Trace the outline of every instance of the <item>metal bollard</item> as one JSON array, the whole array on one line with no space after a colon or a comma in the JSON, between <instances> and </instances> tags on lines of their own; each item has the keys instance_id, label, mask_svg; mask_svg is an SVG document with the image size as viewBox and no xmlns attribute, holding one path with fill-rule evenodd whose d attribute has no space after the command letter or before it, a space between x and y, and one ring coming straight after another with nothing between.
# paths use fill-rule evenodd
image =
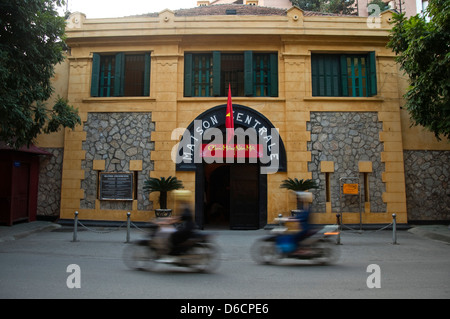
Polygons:
<instances>
[{"instance_id":1,"label":"metal bollard","mask_svg":"<svg viewBox=\"0 0 450 319\"><path fill-rule=\"evenodd\" d=\"M394 214L396 213L392 214L393 220L393 243L394 245L397 244L396 226L396 214Z\"/></svg>"},{"instance_id":2,"label":"metal bollard","mask_svg":"<svg viewBox=\"0 0 450 319\"><path fill-rule=\"evenodd\" d=\"M77 238L77 233L78 217L78 211L75 211L74 222L73 240L73 242L77 242L78 241Z\"/></svg>"},{"instance_id":3,"label":"metal bollard","mask_svg":"<svg viewBox=\"0 0 450 319\"><path fill-rule=\"evenodd\" d=\"M338 229L338 233L337 237L336 244L339 245L341 244L340 240L341 226L341 222L340 217L342 216L338 213L336 214Z\"/></svg>"},{"instance_id":4,"label":"metal bollard","mask_svg":"<svg viewBox=\"0 0 450 319\"><path fill-rule=\"evenodd\" d=\"M130 221L130 217L131 213L129 212L127 212L127 228L126 243L129 243L130 241L130 226L131 222Z\"/></svg>"}]
</instances>

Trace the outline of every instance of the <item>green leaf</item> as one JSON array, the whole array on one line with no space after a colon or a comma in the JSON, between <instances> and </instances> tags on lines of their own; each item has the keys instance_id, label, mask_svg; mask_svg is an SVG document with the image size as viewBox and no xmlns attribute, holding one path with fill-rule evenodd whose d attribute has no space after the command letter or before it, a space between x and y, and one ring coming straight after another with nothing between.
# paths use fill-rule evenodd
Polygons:
<instances>
[{"instance_id":1,"label":"green leaf","mask_svg":"<svg viewBox=\"0 0 450 319\"><path fill-rule=\"evenodd\" d=\"M166 179L165 177L156 178L150 177L145 180L143 190L150 193L153 192L160 192L160 207L163 209L167 208L167 192L179 189L184 188L182 182L175 177L170 176Z\"/></svg>"},{"instance_id":2,"label":"green leaf","mask_svg":"<svg viewBox=\"0 0 450 319\"><path fill-rule=\"evenodd\" d=\"M393 26L387 46L397 54L396 62L400 64L400 69L405 71L409 77L410 85L404 97L406 101L405 107L409 113L413 124L422 126L434 133L437 139L445 138L449 140L450 134L450 80L450 0L431 0L425 14L430 17L429 21L423 17L418 15L405 19L404 14L394 15Z\"/></svg>"},{"instance_id":3,"label":"green leaf","mask_svg":"<svg viewBox=\"0 0 450 319\"><path fill-rule=\"evenodd\" d=\"M76 110L65 103L58 100L52 109L46 108L46 103L50 98L53 92L51 81L54 74L54 66L65 59L63 48L66 46L64 42L65 19L57 14L56 7L65 4L60 0L29 0L25 1L9 0L1 0L0 5L0 56L0 111L2 115L0 119L0 140L16 148L30 144L39 134L57 131L61 126L73 128L76 124L81 122Z\"/></svg>"},{"instance_id":4,"label":"green leaf","mask_svg":"<svg viewBox=\"0 0 450 319\"><path fill-rule=\"evenodd\" d=\"M289 178L286 180L282 181L282 183L279 188L285 188L289 190L296 191L305 191L311 189L315 189L319 188L315 181L310 179L304 180L303 179L299 180L296 178L293 179Z\"/></svg>"}]
</instances>

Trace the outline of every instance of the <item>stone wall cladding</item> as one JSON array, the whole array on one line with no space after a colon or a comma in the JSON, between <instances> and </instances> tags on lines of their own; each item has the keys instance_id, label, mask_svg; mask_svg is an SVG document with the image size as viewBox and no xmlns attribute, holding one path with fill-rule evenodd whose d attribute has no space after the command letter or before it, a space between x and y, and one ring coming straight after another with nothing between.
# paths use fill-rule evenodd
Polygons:
<instances>
[{"instance_id":1,"label":"stone wall cladding","mask_svg":"<svg viewBox=\"0 0 450 319\"><path fill-rule=\"evenodd\" d=\"M62 173L63 157L64 152L63 148L45 148L45 150L53 154L53 156L40 156L39 180L38 193L37 216L55 217L59 217L60 210Z\"/></svg>"},{"instance_id":2,"label":"stone wall cladding","mask_svg":"<svg viewBox=\"0 0 450 319\"><path fill-rule=\"evenodd\" d=\"M85 192L85 199L81 201L81 208L91 209L95 208L95 201L97 198L97 171L93 170L93 160L105 160L105 172L129 172L129 166L130 160L142 160L142 171L138 171L138 210L148 210L150 203L148 199L148 195L144 194L142 188L145 179L149 176L149 172L153 169L153 164L150 158L150 153L154 148L154 143L150 141L151 132L155 130L154 124L151 118L151 113L89 113L86 123L84 123L84 129L87 133L86 141L83 144L83 148L86 152L86 156L84 161L82 161L82 167L85 171L85 179L81 182L82 188ZM102 201L100 209L131 210L133 204L128 201Z\"/></svg>"},{"instance_id":3,"label":"stone wall cladding","mask_svg":"<svg viewBox=\"0 0 450 319\"><path fill-rule=\"evenodd\" d=\"M326 197L325 192L325 173L320 172L320 161L333 161L335 171L330 176L330 192L333 212L341 212L339 181L340 177L359 177L363 195L364 187L363 174L359 174L358 161L372 161L373 172L369 174L369 188L371 212L386 212L386 205L382 200L382 194L385 190L385 186L381 179L385 164L381 162L381 153L383 149L383 144L379 139L379 134L382 130L382 123L378 121L378 116L376 112L311 112L308 128L311 132L311 140L308 144L308 151L311 151L311 161L307 166L314 180L319 181L319 190L315 191L315 201L312 209L316 212L325 212ZM343 196L342 211L347 212L359 212L359 196L351 195ZM364 195L362 200L362 209L364 212ZM346 181L356 183L355 181Z\"/></svg>"},{"instance_id":4,"label":"stone wall cladding","mask_svg":"<svg viewBox=\"0 0 450 319\"><path fill-rule=\"evenodd\" d=\"M406 193L408 216L408 221L450 221L450 151L404 151Z\"/></svg>"}]
</instances>

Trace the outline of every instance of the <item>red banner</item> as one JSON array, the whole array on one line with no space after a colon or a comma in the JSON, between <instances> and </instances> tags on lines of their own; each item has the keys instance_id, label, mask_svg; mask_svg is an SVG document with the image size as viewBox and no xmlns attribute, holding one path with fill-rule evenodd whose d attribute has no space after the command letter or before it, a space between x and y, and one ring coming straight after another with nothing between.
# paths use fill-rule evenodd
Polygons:
<instances>
[{"instance_id":1,"label":"red banner","mask_svg":"<svg viewBox=\"0 0 450 319\"><path fill-rule=\"evenodd\" d=\"M213 157L222 158L259 158L263 157L263 145L259 144L202 144L202 151L201 156L205 158L209 158Z\"/></svg>"},{"instance_id":2,"label":"red banner","mask_svg":"<svg viewBox=\"0 0 450 319\"><path fill-rule=\"evenodd\" d=\"M228 96L226 114L225 124L226 130L227 140L227 144L230 144L230 140L232 143L234 139L234 124L233 111L231 93L231 87L229 83L229 85Z\"/></svg>"}]
</instances>

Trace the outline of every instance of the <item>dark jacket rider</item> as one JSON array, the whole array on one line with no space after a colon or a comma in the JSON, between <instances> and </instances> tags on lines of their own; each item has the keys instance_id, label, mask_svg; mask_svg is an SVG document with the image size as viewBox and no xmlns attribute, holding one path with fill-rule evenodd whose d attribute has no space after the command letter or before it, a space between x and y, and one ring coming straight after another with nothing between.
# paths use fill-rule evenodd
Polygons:
<instances>
[{"instance_id":1,"label":"dark jacket rider","mask_svg":"<svg viewBox=\"0 0 450 319\"><path fill-rule=\"evenodd\" d=\"M182 251L181 244L190 238L196 226L193 220L192 214L187 204L184 209L180 219L181 220L181 224L177 229L171 236L171 241L172 247L170 255L179 255Z\"/></svg>"}]
</instances>

